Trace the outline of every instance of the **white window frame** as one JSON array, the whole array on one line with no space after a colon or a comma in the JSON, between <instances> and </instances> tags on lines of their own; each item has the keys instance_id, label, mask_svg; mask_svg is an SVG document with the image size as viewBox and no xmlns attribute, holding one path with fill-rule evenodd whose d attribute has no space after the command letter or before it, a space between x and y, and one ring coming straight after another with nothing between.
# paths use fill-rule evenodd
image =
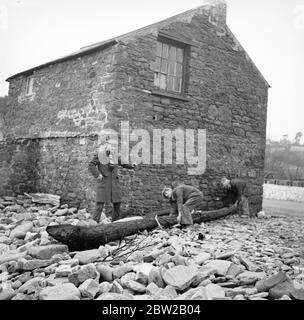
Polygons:
<instances>
[{"instance_id":1,"label":"white window frame","mask_svg":"<svg viewBox=\"0 0 304 320\"><path fill-rule=\"evenodd\" d=\"M26 76L25 89L25 96L28 96L33 95L34 77L32 76L28 76L27 78Z\"/></svg>"}]
</instances>

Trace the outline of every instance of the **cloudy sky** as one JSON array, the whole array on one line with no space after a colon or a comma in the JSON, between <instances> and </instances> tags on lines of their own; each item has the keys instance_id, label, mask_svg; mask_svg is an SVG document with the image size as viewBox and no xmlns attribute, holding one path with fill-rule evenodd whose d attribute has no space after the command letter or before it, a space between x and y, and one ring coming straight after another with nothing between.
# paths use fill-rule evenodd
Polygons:
<instances>
[{"instance_id":1,"label":"cloudy sky","mask_svg":"<svg viewBox=\"0 0 304 320\"><path fill-rule=\"evenodd\" d=\"M19 72L70 53L81 47L125 33L193 8L202 4L203 0L155 0L151 1L137 0L0 0L0 96L6 95L8 91L8 84L4 81L8 77ZM227 0L228 6L228 25L261 71L272 87L269 92L268 121L267 133L270 137L277 140L287 133L292 139L298 131L304 131L304 0Z\"/></svg>"}]
</instances>

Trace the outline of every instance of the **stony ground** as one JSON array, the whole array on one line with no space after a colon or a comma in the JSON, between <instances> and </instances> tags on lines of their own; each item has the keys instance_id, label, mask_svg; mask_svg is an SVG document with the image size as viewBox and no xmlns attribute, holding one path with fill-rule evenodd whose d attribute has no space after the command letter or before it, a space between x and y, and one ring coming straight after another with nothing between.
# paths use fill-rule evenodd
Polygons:
<instances>
[{"instance_id":1,"label":"stony ground","mask_svg":"<svg viewBox=\"0 0 304 320\"><path fill-rule=\"evenodd\" d=\"M141 299L147 300L174 299L197 300L259 300L278 299L283 300L304 299L304 237L303 233L304 219L264 216L254 219L233 217L185 228L158 229L129 237L119 242L113 242L95 249L81 252L69 252L68 248L52 239L45 230L48 225L65 223L92 226L96 224L85 210L78 210L64 205L59 208L54 208L50 205L38 205L23 196L7 197L0 199L0 300L26 300L33 299L48 300L58 299L65 300L94 299L98 300Z\"/></svg>"}]
</instances>

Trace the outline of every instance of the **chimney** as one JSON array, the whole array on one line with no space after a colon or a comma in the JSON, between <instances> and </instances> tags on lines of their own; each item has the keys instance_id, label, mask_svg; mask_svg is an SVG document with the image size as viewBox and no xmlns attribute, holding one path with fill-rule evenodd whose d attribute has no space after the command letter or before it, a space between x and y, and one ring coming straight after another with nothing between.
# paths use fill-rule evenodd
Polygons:
<instances>
[{"instance_id":1,"label":"chimney","mask_svg":"<svg viewBox=\"0 0 304 320\"><path fill-rule=\"evenodd\" d=\"M227 6L227 2L224 0L203 0L202 3L202 8L203 10L208 12L210 22L215 25L222 26L226 25Z\"/></svg>"}]
</instances>

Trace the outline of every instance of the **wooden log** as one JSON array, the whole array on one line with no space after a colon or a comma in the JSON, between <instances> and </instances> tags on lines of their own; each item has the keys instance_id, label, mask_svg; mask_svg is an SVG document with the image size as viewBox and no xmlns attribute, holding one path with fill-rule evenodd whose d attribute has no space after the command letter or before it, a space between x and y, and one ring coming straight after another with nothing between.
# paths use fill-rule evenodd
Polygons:
<instances>
[{"instance_id":1,"label":"wooden log","mask_svg":"<svg viewBox=\"0 0 304 320\"><path fill-rule=\"evenodd\" d=\"M119 221L108 224L100 224L96 226L84 226L62 225L55 225L49 226L45 229L53 238L62 243L68 245L70 251L76 251L93 249L112 241L120 240L127 236L132 235L145 230L149 231L159 226L154 216L152 216L126 222L124 221ZM222 218L235 213L237 207L236 204L228 208L223 208L218 210L198 212L192 215L194 223L206 222ZM169 228L176 224L177 224L177 216L158 216L158 220L162 227Z\"/></svg>"}]
</instances>

